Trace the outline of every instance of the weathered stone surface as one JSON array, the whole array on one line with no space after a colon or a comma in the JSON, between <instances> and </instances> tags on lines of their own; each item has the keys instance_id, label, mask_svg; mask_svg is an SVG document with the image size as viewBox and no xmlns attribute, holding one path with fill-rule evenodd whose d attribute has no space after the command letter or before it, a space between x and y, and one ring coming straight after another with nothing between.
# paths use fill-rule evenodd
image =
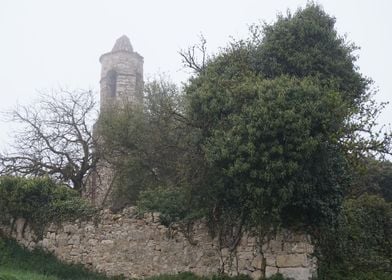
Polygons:
<instances>
[{"instance_id":1,"label":"weathered stone surface","mask_svg":"<svg viewBox=\"0 0 392 280\"><path fill-rule=\"evenodd\" d=\"M66 224L68 225L64 225L63 231L66 233L72 234L76 232L78 228L77 227L76 225Z\"/></svg>"},{"instance_id":2,"label":"weathered stone surface","mask_svg":"<svg viewBox=\"0 0 392 280\"><path fill-rule=\"evenodd\" d=\"M276 261L277 267L283 267L281 268L290 267L297 267L306 266L308 262L307 261L308 259L306 254L289 254L285 255L279 255L276 257Z\"/></svg>"},{"instance_id":3,"label":"weathered stone surface","mask_svg":"<svg viewBox=\"0 0 392 280\"><path fill-rule=\"evenodd\" d=\"M251 273L251 278L253 279L257 279L257 280L261 278L263 275L261 271L259 270L257 270Z\"/></svg>"},{"instance_id":4,"label":"weathered stone surface","mask_svg":"<svg viewBox=\"0 0 392 280\"><path fill-rule=\"evenodd\" d=\"M282 240L278 240L281 238L277 239L273 239L271 240L267 243L263 244L262 249L265 252L272 252L277 253L282 252L283 248L283 244Z\"/></svg>"},{"instance_id":5,"label":"weathered stone surface","mask_svg":"<svg viewBox=\"0 0 392 280\"><path fill-rule=\"evenodd\" d=\"M266 257L265 255L266 265L269 266L274 266L275 268L276 264L276 256L272 255L267 255Z\"/></svg>"},{"instance_id":6,"label":"weathered stone surface","mask_svg":"<svg viewBox=\"0 0 392 280\"><path fill-rule=\"evenodd\" d=\"M265 277L267 278L272 276L278 273L278 268L274 266L266 266L265 271ZM299 280L298 278L297 280Z\"/></svg>"},{"instance_id":7,"label":"weathered stone surface","mask_svg":"<svg viewBox=\"0 0 392 280\"><path fill-rule=\"evenodd\" d=\"M281 273L284 277L291 278L298 280L308 280L312 278L312 269L310 268L296 267L294 268L279 268L279 273Z\"/></svg>"},{"instance_id":8,"label":"weathered stone surface","mask_svg":"<svg viewBox=\"0 0 392 280\"><path fill-rule=\"evenodd\" d=\"M102 240L101 243L102 245L106 245L111 246L115 243L114 242L113 240Z\"/></svg>"},{"instance_id":9,"label":"weathered stone surface","mask_svg":"<svg viewBox=\"0 0 392 280\"><path fill-rule=\"evenodd\" d=\"M284 244L284 250L285 252L298 253L305 253L312 254L314 251L314 246L308 242L307 242L301 241L303 242L288 242Z\"/></svg>"},{"instance_id":10,"label":"weathered stone surface","mask_svg":"<svg viewBox=\"0 0 392 280\"><path fill-rule=\"evenodd\" d=\"M80 236L78 235L72 235L74 236L70 236L72 237L68 239L68 245L76 245L76 246L80 245Z\"/></svg>"},{"instance_id":11,"label":"weathered stone surface","mask_svg":"<svg viewBox=\"0 0 392 280\"><path fill-rule=\"evenodd\" d=\"M297 253L305 251L309 252L312 246L303 241L298 241L300 237L295 235L295 240L287 233L278 235L267 244L261 246L267 250L260 254L260 243L256 238L245 235L236 249L220 248L218 238L212 239L205 224L201 222L195 224L192 230L192 242L178 229L170 229L152 220L153 215L146 216L146 219L140 219L135 215L130 215L136 211L132 208L127 208L120 214L113 214L108 210L101 211L96 224L89 222L67 223L57 227L51 225L44 233L42 240L36 241L36 236L27 224L23 238L20 232L20 227L13 230L12 237L20 237L19 242L31 249L39 247L52 252L61 259L67 262L76 262L84 264L91 269L111 275L117 275L122 274L126 277L141 278L165 273L172 274L183 271L191 271L200 275L209 275L222 271L231 275L246 274L255 279L263 275L263 268L265 264L265 276L270 276L280 271L296 280L303 280L314 271L315 261L306 253ZM8 227L0 225L3 232L10 232ZM286 235L293 239L285 240ZM24 222L18 221L19 225Z\"/></svg>"},{"instance_id":12,"label":"weathered stone surface","mask_svg":"<svg viewBox=\"0 0 392 280\"><path fill-rule=\"evenodd\" d=\"M262 256L258 255L254 257L252 263L251 262L252 267L254 267L258 269L261 269L263 265L263 261Z\"/></svg>"}]
</instances>

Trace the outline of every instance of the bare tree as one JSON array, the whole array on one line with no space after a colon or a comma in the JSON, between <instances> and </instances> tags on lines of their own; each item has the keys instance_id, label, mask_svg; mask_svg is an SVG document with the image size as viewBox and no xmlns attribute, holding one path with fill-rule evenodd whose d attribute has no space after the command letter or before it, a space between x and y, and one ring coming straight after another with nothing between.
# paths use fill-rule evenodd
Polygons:
<instances>
[{"instance_id":1,"label":"bare tree","mask_svg":"<svg viewBox=\"0 0 392 280\"><path fill-rule=\"evenodd\" d=\"M196 72L194 73L198 73L202 72L206 65L209 59L208 55L207 54L207 42L203 35L200 35L200 41L199 43L187 48L186 50L181 50L179 53L182 59L182 63L185 68L187 68L191 69Z\"/></svg>"},{"instance_id":2,"label":"bare tree","mask_svg":"<svg viewBox=\"0 0 392 280\"><path fill-rule=\"evenodd\" d=\"M95 167L99 157L95 155L94 148L97 141L93 138L92 126L97 114L95 97L91 91L70 91L61 89L50 93L42 94L36 102L28 106L17 106L15 110L5 113L9 120L20 124L20 128L15 133L15 138L10 150L0 155L1 174L24 176L40 176L47 175L66 184L80 192L84 189L88 172Z\"/></svg>"}]
</instances>

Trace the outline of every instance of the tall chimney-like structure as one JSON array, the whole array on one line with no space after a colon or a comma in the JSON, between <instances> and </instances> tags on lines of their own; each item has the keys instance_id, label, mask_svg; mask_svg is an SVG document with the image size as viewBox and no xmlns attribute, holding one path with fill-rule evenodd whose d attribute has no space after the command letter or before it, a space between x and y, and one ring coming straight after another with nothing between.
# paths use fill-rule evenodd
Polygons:
<instances>
[{"instance_id":1,"label":"tall chimney-like structure","mask_svg":"<svg viewBox=\"0 0 392 280\"><path fill-rule=\"evenodd\" d=\"M101 64L100 95L101 112L112 106L121 106L125 103L138 104L142 104L143 94L143 57L138 53L133 51L133 48L128 37L124 35L116 41L112 51L102 55L99 60Z\"/></svg>"},{"instance_id":2,"label":"tall chimney-like structure","mask_svg":"<svg viewBox=\"0 0 392 280\"><path fill-rule=\"evenodd\" d=\"M112 51L102 55L99 60L101 64L100 95L100 114L104 114L110 109L120 109L127 105L141 106L143 102L143 57L138 53L133 51L133 48L128 37L124 35L116 41ZM86 189L85 194L96 205L102 206L111 200L112 187L114 180L114 168L104 157L99 160L95 169L90 172ZM94 134L99 137L99 120L94 127Z\"/></svg>"}]
</instances>

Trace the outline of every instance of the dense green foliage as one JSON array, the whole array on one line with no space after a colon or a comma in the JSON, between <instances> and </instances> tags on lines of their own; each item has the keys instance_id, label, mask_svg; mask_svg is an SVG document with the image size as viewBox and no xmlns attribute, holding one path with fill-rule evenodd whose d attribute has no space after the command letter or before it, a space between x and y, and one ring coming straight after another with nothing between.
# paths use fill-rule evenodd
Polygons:
<instances>
[{"instance_id":1,"label":"dense green foliage","mask_svg":"<svg viewBox=\"0 0 392 280\"><path fill-rule=\"evenodd\" d=\"M380 109L369 101L371 81L363 77L355 66L355 47L337 35L334 25L335 19L326 14L318 5L310 4L304 9L300 9L294 15L280 16L272 25L253 26L251 38L233 42L210 60L203 69L192 78L185 90L188 103L186 113L190 122L199 129L200 135L196 144L208 170L206 178L197 188L208 200L206 206L214 212L215 223L225 222L233 218L250 226L268 229L282 225L307 225L314 227L333 221L339 213L344 194L347 190L354 160L374 151L383 152L390 137L379 139L373 135L363 136L362 131L372 130L373 118L362 109L367 107L368 113Z\"/></svg>"},{"instance_id":2,"label":"dense green foliage","mask_svg":"<svg viewBox=\"0 0 392 280\"><path fill-rule=\"evenodd\" d=\"M160 215L160 222L165 225L169 226L173 223L184 223L191 222L198 218L202 218L204 213L198 212L189 208L193 206L191 203L191 197L187 197L188 193L183 190L178 188L157 187L140 192L137 205L140 212L148 212L152 210L159 211Z\"/></svg>"},{"instance_id":3,"label":"dense green foliage","mask_svg":"<svg viewBox=\"0 0 392 280\"><path fill-rule=\"evenodd\" d=\"M9 280L67 280L101 280L110 279L102 275L90 272L85 269L80 265L71 265L62 263L56 259L53 255L44 252L40 250L35 250L31 252L21 247L14 241L0 238L0 279Z\"/></svg>"},{"instance_id":4,"label":"dense green foliage","mask_svg":"<svg viewBox=\"0 0 392 280\"><path fill-rule=\"evenodd\" d=\"M392 279L392 237L392 163L377 160L375 156L390 153L391 134L376 129L376 118L383 106L373 100L372 81L361 74L356 65L356 46L337 34L334 18L324 12L320 6L311 3L292 14L279 15L273 24L254 25L248 38L231 42L201 65L191 65L199 60L190 57L186 62L196 71L181 93L177 86L162 80L145 84L145 103L140 107L126 104L122 107L102 112L97 127L97 132L103 139L99 148L100 156L114 167L114 174L112 207L116 210L129 204L136 204L141 212L158 211L164 224L181 223L190 224L196 219L205 218L224 246L234 249L244 227L263 237L284 226L309 230L317 238L319 251L320 279ZM4 221L21 216L38 229L47 223L87 216L93 212L92 208L72 190L57 185L48 179L28 179L1 177L0 182L0 212ZM177 275L153 277L152 280L181 279L210 279L187 273ZM229 279L225 276L214 276L211 280ZM280 274L270 279L283 279ZM0 264L6 259L3 254Z\"/></svg>"},{"instance_id":5,"label":"dense green foliage","mask_svg":"<svg viewBox=\"0 0 392 280\"><path fill-rule=\"evenodd\" d=\"M263 28L263 34L260 47L256 50L258 59L251 66L263 76L268 78L272 78L283 75L288 75L301 78L308 77L317 77L321 85L331 86L341 93L346 100L355 101L360 101L367 84L371 81L366 80L360 73L356 71L354 63L356 58L353 52L356 48L355 45L346 42L343 37L339 36L334 27L335 23L335 19L327 14L319 7L311 4L306 9L300 10L293 15L289 14L286 16L280 15L275 23L271 25L265 25Z\"/></svg>"},{"instance_id":6,"label":"dense green foliage","mask_svg":"<svg viewBox=\"0 0 392 280\"><path fill-rule=\"evenodd\" d=\"M145 84L145 102L143 107L125 106L121 109L110 110L101 114L97 127L104 138L105 147L104 151L105 157L115 168L115 187L113 204L116 208L137 201L139 191L160 186L172 187L180 185L181 177L180 172L184 172L184 169L179 167L186 158L191 156L191 149L183 146L185 144L182 140L187 137L189 129L184 123L180 121L181 116L177 114L182 108L182 98L179 94L177 87L171 83L161 80Z\"/></svg>"},{"instance_id":7,"label":"dense green foliage","mask_svg":"<svg viewBox=\"0 0 392 280\"><path fill-rule=\"evenodd\" d=\"M271 224L292 223L310 225L318 225L322 219L331 218L340 206L346 175L346 163L341 150L337 144L336 136L344 120L341 96L335 91L323 88L311 79L300 80L284 76L271 80L256 78L246 78L242 81L237 81L232 87L226 86L226 91L204 91L193 96L193 110L202 110L216 102L219 106L226 107L229 113L204 113L196 114L205 123L209 123L211 127L205 128L207 137L203 138L200 143L209 168L217 173L206 181L205 190L214 200L211 206L220 208L223 212L227 210L237 212L247 217L249 226L258 226L265 222L265 228L269 228ZM204 97L215 101L205 104ZM250 101L240 103L237 97ZM213 114L210 120L203 120L209 114Z\"/></svg>"},{"instance_id":8,"label":"dense green foliage","mask_svg":"<svg viewBox=\"0 0 392 280\"><path fill-rule=\"evenodd\" d=\"M46 225L52 222L59 222L83 218L90 216L94 213L94 209L75 191L65 186L58 185L48 178L36 178L32 179L16 177L0 177L0 211L1 213L0 222L10 222L10 219L23 218L34 228L39 235Z\"/></svg>"},{"instance_id":9,"label":"dense green foliage","mask_svg":"<svg viewBox=\"0 0 392 280\"><path fill-rule=\"evenodd\" d=\"M348 269L352 266L363 267L358 272L378 274L376 265L384 265L389 252L377 250L388 246L376 236L377 244L366 239L375 234L389 239L389 231L376 231L390 222L390 211L383 210L376 215L372 210L386 203L374 198L357 198L361 193L380 194L389 200L389 165L374 160L373 166L368 164L370 158L390 153L391 134L376 129L376 118L383 106L373 100L372 81L361 74L356 66L356 47L336 32L334 18L325 13L320 6L311 3L293 14L279 15L275 23L253 26L249 38L231 42L201 65L189 66L196 71L185 86L183 96L169 84L153 82L147 86L145 108L118 110L102 120L102 133L112 147L110 154L125 172L118 174L117 190L128 204L137 202L141 211L159 211L166 224L204 217L210 222L212 232L220 235L218 239L231 249L235 247L244 228L256 230L259 236L265 236L283 226L310 230L322 242L324 261L333 268L333 260ZM369 218L375 222L356 237L355 228ZM373 254L372 264L364 264L358 257ZM366 247L356 247L350 240L355 238L367 243ZM333 259L332 243L342 249ZM377 174L362 172L366 165ZM198 60L189 57L188 64ZM329 237L338 239L328 244ZM346 195L354 200L348 200L343 204ZM352 180L360 175L364 180ZM382 216L384 220L376 218L378 214ZM353 210L360 205L362 210Z\"/></svg>"},{"instance_id":10,"label":"dense green foliage","mask_svg":"<svg viewBox=\"0 0 392 280\"><path fill-rule=\"evenodd\" d=\"M362 169L357 171L353 179L352 187L350 189L347 195L352 198L358 197L364 194L370 194L377 195L384 198L388 202L392 202L392 163L389 161L380 161L372 159L367 159L364 164Z\"/></svg>"},{"instance_id":11,"label":"dense green foliage","mask_svg":"<svg viewBox=\"0 0 392 280\"><path fill-rule=\"evenodd\" d=\"M233 42L207 61L189 81L182 96L170 83L158 82L147 84L145 107L137 109L130 107L107 114L101 118L101 130L118 171L116 190L125 203L135 203L141 191L145 191L139 204L153 211L167 212L173 221L188 217L204 215L215 225L223 224L257 227L265 230L285 225L317 227L325 223L330 224L339 214L344 194L349 192L350 179L358 159L374 152L388 151L390 136L373 133L375 117L380 109L371 98L371 81L360 74L355 65L355 46L338 35L334 27L335 19L324 12L319 5L311 4L293 14L280 15L275 23L252 27L250 38ZM147 192L157 188L156 196Z\"/></svg>"},{"instance_id":12,"label":"dense green foliage","mask_svg":"<svg viewBox=\"0 0 392 280\"><path fill-rule=\"evenodd\" d=\"M369 195L364 195L356 199L349 199L345 201L342 212L335 227L324 228L318 239L321 251L320 260L320 279L391 279L392 275L392 204L377 196Z\"/></svg>"}]
</instances>

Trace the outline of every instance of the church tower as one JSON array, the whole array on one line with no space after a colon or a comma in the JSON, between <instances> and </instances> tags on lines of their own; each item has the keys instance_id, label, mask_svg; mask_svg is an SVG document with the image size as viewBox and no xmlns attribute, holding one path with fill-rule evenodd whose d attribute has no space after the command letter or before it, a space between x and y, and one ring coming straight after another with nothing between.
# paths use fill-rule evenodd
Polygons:
<instances>
[{"instance_id":1,"label":"church tower","mask_svg":"<svg viewBox=\"0 0 392 280\"><path fill-rule=\"evenodd\" d=\"M143 96L143 57L138 53L133 51L133 48L128 37L124 35L116 41L112 51L102 55L99 60L101 64L100 95L101 112L113 106L121 106L128 103L135 104L142 104Z\"/></svg>"},{"instance_id":2,"label":"church tower","mask_svg":"<svg viewBox=\"0 0 392 280\"><path fill-rule=\"evenodd\" d=\"M109 108L122 108L125 104L142 105L143 101L143 57L138 53L133 51L133 48L128 37L124 35L116 41L112 51L102 55L99 60L101 64L100 95L100 111L103 115ZM85 196L90 198L95 205L101 206L110 200L112 186L114 181L114 172L113 167L109 162L104 159L100 159L95 169L90 172L86 189ZM99 123L94 124L94 132L97 137L99 134Z\"/></svg>"}]
</instances>

